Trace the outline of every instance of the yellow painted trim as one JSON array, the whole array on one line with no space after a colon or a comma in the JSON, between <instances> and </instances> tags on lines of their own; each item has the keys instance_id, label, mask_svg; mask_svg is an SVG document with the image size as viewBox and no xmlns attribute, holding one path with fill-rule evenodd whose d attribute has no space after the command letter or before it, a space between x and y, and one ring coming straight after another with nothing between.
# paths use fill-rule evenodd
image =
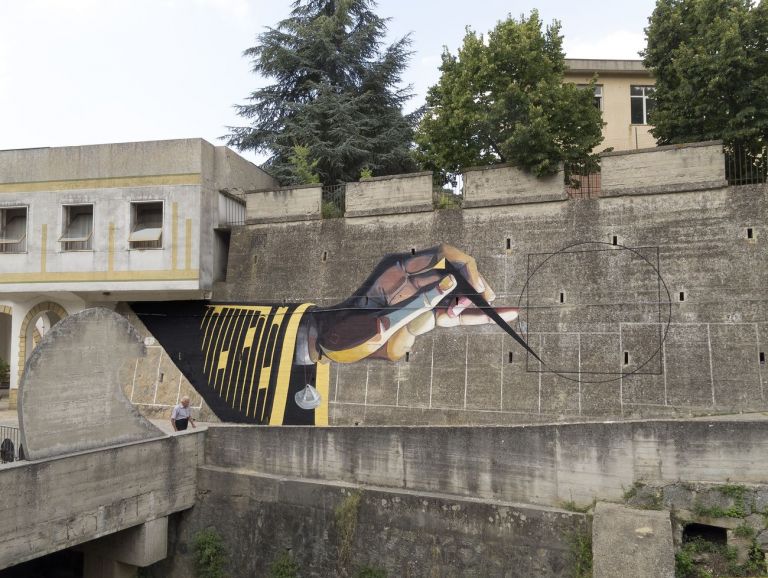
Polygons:
<instances>
[{"instance_id":1,"label":"yellow painted trim","mask_svg":"<svg viewBox=\"0 0 768 578\"><path fill-rule=\"evenodd\" d=\"M321 398L321 403L315 410L315 425L322 426L328 425L329 399L330 364L322 363L316 363L316 388Z\"/></svg>"},{"instance_id":2,"label":"yellow painted trim","mask_svg":"<svg viewBox=\"0 0 768 578\"><path fill-rule=\"evenodd\" d=\"M186 219L185 228L185 270L191 270L192 266L192 223L192 219Z\"/></svg>"},{"instance_id":3,"label":"yellow painted trim","mask_svg":"<svg viewBox=\"0 0 768 578\"><path fill-rule=\"evenodd\" d=\"M57 191L87 189L112 188L139 186L180 185L198 185L202 183L201 173L184 173L182 174L154 175L82 179L22 182L16 183L0 183L0 193Z\"/></svg>"},{"instance_id":4,"label":"yellow painted trim","mask_svg":"<svg viewBox=\"0 0 768 578\"><path fill-rule=\"evenodd\" d=\"M282 425L287 401L291 371L293 362L296 338L300 322L303 314L312 304L307 303L299 306L291 316L283 341L283 347L277 377L273 401L273 405L270 417L270 425Z\"/></svg>"},{"instance_id":5,"label":"yellow painted trim","mask_svg":"<svg viewBox=\"0 0 768 578\"><path fill-rule=\"evenodd\" d=\"M279 307L274 311L273 321L270 327L265 325L265 331L264 335L267 340L265 343L265 351L270 348L269 338L273 328L275 328L275 340L272 346L270 358L264 357L258 383L258 389L268 391L272 371L275 366L275 353L278 347L278 337L282 325L285 320L285 314L289 308L286 307ZM282 366L278 367L277 383L275 391L275 397L273 401L273 407L281 402L277 398L280 385L279 384L281 377L280 371ZM266 415L267 402L267 397L265 394L265 402L262 408L261 416L257 416L260 422L263 423ZM282 341L283 355L285 354L286 347L291 349L291 360L293 357L293 348L295 344ZM284 407L285 405L285 400L281 400ZM274 413L270 414L270 420L271 420Z\"/></svg>"},{"instance_id":6,"label":"yellow painted trim","mask_svg":"<svg viewBox=\"0 0 768 578\"><path fill-rule=\"evenodd\" d=\"M47 251L47 224L42 224L41 249L41 273L46 273Z\"/></svg>"},{"instance_id":7,"label":"yellow painted trim","mask_svg":"<svg viewBox=\"0 0 768 578\"><path fill-rule=\"evenodd\" d=\"M178 218L178 202L172 202L172 229L171 252L172 270L178 270L178 235L179 231Z\"/></svg>"},{"instance_id":8,"label":"yellow painted trim","mask_svg":"<svg viewBox=\"0 0 768 578\"><path fill-rule=\"evenodd\" d=\"M147 270L145 271L74 271L30 273L3 273L0 277L0 284L19 283L73 282L122 281L170 281L193 280L198 278L198 270L183 271L163 270Z\"/></svg>"},{"instance_id":9,"label":"yellow painted trim","mask_svg":"<svg viewBox=\"0 0 768 578\"><path fill-rule=\"evenodd\" d=\"M115 226L114 222L109 222L108 239L108 272L114 272L115 248Z\"/></svg>"}]
</instances>

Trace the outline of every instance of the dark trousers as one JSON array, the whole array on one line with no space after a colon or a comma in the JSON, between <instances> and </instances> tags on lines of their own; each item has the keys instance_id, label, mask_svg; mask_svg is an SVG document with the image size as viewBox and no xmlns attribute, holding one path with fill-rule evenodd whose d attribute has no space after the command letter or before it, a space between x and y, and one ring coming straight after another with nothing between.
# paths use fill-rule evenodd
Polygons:
<instances>
[{"instance_id":1,"label":"dark trousers","mask_svg":"<svg viewBox=\"0 0 768 578\"><path fill-rule=\"evenodd\" d=\"M186 430L188 426L188 418L183 418L181 419L176 419L175 421L176 429L180 431L182 430Z\"/></svg>"}]
</instances>

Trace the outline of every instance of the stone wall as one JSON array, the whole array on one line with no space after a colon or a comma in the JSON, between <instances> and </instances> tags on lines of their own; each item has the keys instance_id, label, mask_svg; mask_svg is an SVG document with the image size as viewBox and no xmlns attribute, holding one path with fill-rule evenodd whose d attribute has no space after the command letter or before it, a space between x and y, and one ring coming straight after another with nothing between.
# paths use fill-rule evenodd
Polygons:
<instances>
[{"instance_id":1,"label":"stone wall","mask_svg":"<svg viewBox=\"0 0 768 578\"><path fill-rule=\"evenodd\" d=\"M562 170L550 177L538 178L529 173L525 173L512 166L495 166L493 167L479 167L465 171L463 177L464 207L474 207L519 204L564 200L567 198L563 185L564 176Z\"/></svg>"},{"instance_id":2,"label":"stone wall","mask_svg":"<svg viewBox=\"0 0 768 578\"><path fill-rule=\"evenodd\" d=\"M272 190L250 191L246 192L246 217L249 223L264 223L308 220L321 218L321 187L317 185L305 185L301 186L286 187Z\"/></svg>"},{"instance_id":3,"label":"stone wall","mask_svg":"<svg viewBox=\"0 0 768 578\"><path fill-rule=\"evenodd\" d=\"M438 328L417 339L407 358L395 363L376 361L331 366L330 421L334 424L492 424L546 422L556 420L617 419L765 410L766 364L766 313L768 189L764 186L743 186L648 195L638 194L601 198L347 219L337 219L250 226L233 230L227 283L218 286L213 298L226 301L311 302L325 307L350 297L386 253L406 253L448 242L474 256L485 279L497 294L495 305L519 306L525 325L518 326L547 364L541 367L496 326ZM643 154L630 154L627 158L645 158Z\"/></svg>"},{"instance_id":4,"label":"stone wall","mask_svg":"<svg viewBox=\"0 0 768 578\"><path fill-rule=\"evenodd\" d=\"M432 211L432 172L427 172L370 178L346 184L346 217L366 216L429 211Z\"/></svg>"},{"instance_id":5,"label":"stone wall","mask_svg":"<svg viewBox=\"0 0 768 578\"><path fill-rule=\"evenodd\" d=\"M609 152L601 154L602 182L602 195L631 194L646 194L703 189L721 188L726 185L722 143L718 141L712 141L685 145L673 145L628 151Z\"/></svg>"}]
</instances>

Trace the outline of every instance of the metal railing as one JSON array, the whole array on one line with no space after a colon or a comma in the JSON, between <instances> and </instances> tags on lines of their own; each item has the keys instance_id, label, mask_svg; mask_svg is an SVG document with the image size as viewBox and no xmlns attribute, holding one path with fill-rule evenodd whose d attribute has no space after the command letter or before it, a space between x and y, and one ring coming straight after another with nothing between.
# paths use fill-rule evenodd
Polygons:
<instances>
[{"instance_id":1,"label":"metal railing","mask_svg":"<svg viewBox=\"0 0 768 578\"><path fill-rule=\"evenodd\" d=\"M750 146L736 142L724 145L725 165L726 178L729 185L739 185L760 184L768 182L768 171L767 167L768 153L768 145L758 146Z\"/></svg>"},{"instance_id":2,"label":"metal railing","mask_svg":"<svg viewBox=\"0 0 768 578\"><path fill-rule=\"evenodd\" d=\"M340 218L344 216L345 208L346 183L327 186L322 186L322 205L321 210L323 219L334 218Z\"/></svg>"},{"instance_id":3,"label":"metal railing","mask_svg":"<svg viewBox=\"0 0 768 578\"><path fill-rule=\"evenodd\" d=\"M0 463L6 463L24 459L23 449L20 442L20 433L19 428L11 426L0 426Z\"/></svg>"}]
</instances>

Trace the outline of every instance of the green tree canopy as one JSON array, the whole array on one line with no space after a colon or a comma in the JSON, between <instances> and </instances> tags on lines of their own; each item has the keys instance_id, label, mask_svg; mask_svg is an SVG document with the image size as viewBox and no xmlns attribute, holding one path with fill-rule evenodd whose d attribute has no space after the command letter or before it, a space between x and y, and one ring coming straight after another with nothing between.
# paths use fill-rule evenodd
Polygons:
<instances>
[{"instance_id":1,"label":"green tree canopy","mask_svg":"<svg viewBox=\"0 0 768 578\"><path fill-rule=\"evenodd\" d=\"M408 62L410 40L407 36L382 49L387 20L373 13L374 0L295 0L289 17L258 36L258 44L243 53L252 58L252 71L275 82L253 92L245 105L237 106L239 115L253 122L248 127L230 127L229 144L241 150L250 149L270 155L265 167L285 184L301 182L307 167L325 184L356 180L365 166L378 175L406 172L414 168L411 151L415 118L403 114L402 107L411 96L410 87L400 88L401 75Z\"/></svg>"},{"instance_id":2,"label":"green tree canopy","mask_svg":"<svg viewBox=\"0 0 768 578\"><path fill-rule=\"evenodd\" d=\"M539 176L556 173L560 162L585 158L602 141L600 112L594 105L593 89L584 90L571 83L562 83L565 66L560 24L556 21L543 32L538 12L534 10L529 17L509 18L498 23L486 38L468 29L462 46L455 57L446 49L442 55L441 78L428 92L427 109L417 130L417 156L425 167L442 172L448 178L470 166L510 162Z\"/></svg>"},{"instance_id":3,"label":"green tree canopy","mask_svg":"<svg viewBox=\"0 0 768 578\"><path fill-rule=\"evenodd\" d=\"M643 54L645 64L656 76L656 106L651 118L654 127L651 131L660 145L716 139L758 145L768 137L768 4L764 1L757 6L750 0L659 0L646 28L647 48Z\"/></svg>"}]
</instances>

